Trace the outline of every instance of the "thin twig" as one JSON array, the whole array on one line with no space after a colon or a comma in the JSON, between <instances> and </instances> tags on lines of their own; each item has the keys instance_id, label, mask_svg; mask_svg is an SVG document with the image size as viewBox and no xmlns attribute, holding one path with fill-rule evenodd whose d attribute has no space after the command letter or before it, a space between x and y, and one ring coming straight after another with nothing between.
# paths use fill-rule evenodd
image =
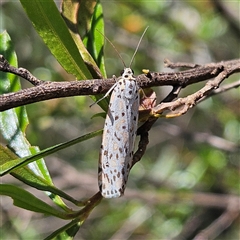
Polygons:
<instances>
[{"instance_id":1,"label":"thin twig","mask_svg":"<svg viewBox=\"0 0 240 240\"><path fill-rule=\"evenodd\" d=\"M36 86L40 85L44 83L44 81L38 79L34 76L27 70L23 68L17 68L13 66L11 66L5 58L1 55L0 56L0 70L4 72L12 73L25 79L35 86Z\"/></svg>"},{"instance_id":2,"label":"thin twig","mask_svg":"<svg viewBox=\"0 0 240 240\"><path fill-rule=\"evenodd\" d=\"M201 143L208 144L213 147L219 149L223 151L232 152L236 152L240 150L240 145L215 135L208 132L200 132L194 131L194 132L183 129L180 127L176 125L164 122L160 125L161 131L165 132L169 135L173 136L177 138L183 138L187 141L197 143L195 144Z\"/></svg>"},{"instance_id":3,"label":"thin twig","mask_svg":"<svg viewBox=\"0 0 240 240\"><path fill-rule=\"evenodd\" d=\"M224 230L228 228L232 223L240 214L239 208L240 206L240 201L236 201L230 197L229 198L229 203L226 211L209 226L205 229L195 236L194 240L199 240L214 239L221 234Z\"/></svg>"},{"instance_id":4,"label":"thin twig","mask_svg":"<svg viewBox=\"0 0 240 240\"><path fill-rule=\"evenodd\" d=\"M200 67L201 65L193 63L178 62L176 63L171 62L169 59L164 59L164 63L165 67L172 68L172 69L179 68L183 68L181 67L188 68L193 68Z\"/></svg>"},{"instance_id":5,"label":"thin twig","mask_svg":"<svg viewBox=\"0 0 240 240\"><path fill-rule=\"evenodd\" d=\"M157 116L157 114L163 115L164 110L165 111L171 111L163 116L167 117L175 117L180 116L184 114L190 109L196 105L196 104L212 94L212 91L216 90L222 82L234 72L237 70L227 66L215 77L215 78L214 80L209 80L205 85L205 86L198 91L184 98L179 98L176 100L172 102L168 102L166 103L164 102L158 105L152 109L152 114L153 116ZM236 87L236 84L232 86Z\"/></svg>"}]
</instances>

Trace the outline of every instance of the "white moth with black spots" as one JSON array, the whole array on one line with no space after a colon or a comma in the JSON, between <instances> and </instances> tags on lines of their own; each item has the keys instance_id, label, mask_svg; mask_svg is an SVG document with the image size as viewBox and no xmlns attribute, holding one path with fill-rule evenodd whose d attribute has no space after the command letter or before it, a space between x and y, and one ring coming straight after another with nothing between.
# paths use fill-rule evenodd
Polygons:
<instances>
[{"instance_id":1,"label":"white moth with black spots","mask_svg":"<svg viewBox=\"0 0 240 240\"><path fill-rule=\"evenodd\" d=\"M125 67L122 72L121 76L118 80L105 95L104 97L97 101L98 102L107 96L112 92L110 100L109 107L105 122L100 153L99 159L98 178L98 183L100 191L103 197L108 198L114 198L122 196L124 192L133 160L133 153L138 121L138 113L140 101L139 91L139 87L134 76L133 70L130 68L141 41L148 27L144 31L139 41L130 63L129 67L126 67L123 60L109 39L105 37L117 52Z\"/></svg>"},{"instance_id":2,"label":"white moth with black spots","mask_svg":"<svg viewBox=\"0 0 240 240\"><path fill-rule=\"evenodd\" d=\"M134 145L138 123L139 95L139 88L137 84L136 79L133 75L133 72L131 68L125 68L120 78L109 91L106 95L113 90L110 100L109 107L105 122L99 161L98 182L100 191L103 197L108 198L115 198L123 195L126 185L130 169L132 164Z\"/></svg>"}]
</instances>

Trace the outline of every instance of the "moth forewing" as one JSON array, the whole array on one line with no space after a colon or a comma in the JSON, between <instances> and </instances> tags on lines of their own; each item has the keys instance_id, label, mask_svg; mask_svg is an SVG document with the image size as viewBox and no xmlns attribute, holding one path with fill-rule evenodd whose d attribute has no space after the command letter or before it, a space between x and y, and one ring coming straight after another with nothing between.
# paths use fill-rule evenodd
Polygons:
<instances>
[{"instance_id":1,"label":"moth forewing","mask_svg":"<svg viewBox=\"0 0 240 240\"><path fill-rule=\"evenodd\" d=\"M140 102L139 98L139 87L134 76L131 67L127 68L120 54L117 52L125 67L121 76L118 81L107 93L104 97L108 95L111 90L113 89L112 95L110 99L109 107L105 122L102 143L100 152L99 163L98 182L100 191L103 197L110 198L120 197L124 193L130 169L132 165L134 145L136 135L138 120L138 111ZM130 62L130 67L132 63L141 41L147 29L146 27L141 37ZM112 46L116 50L112 43L109 41Z\"/></svg>"},{"instance_id":2,"label":"moth forewing","mask_svg":"<svg viewBox=\"0 0 240 240\"><path fill-rule=\"evenodd\" d=\"M133 71L129 68L125 68L123 73L113 90L110 100L108 112L105 122L102 142L99 160L99 187L103 197L108 198L120 197L124 192L132 163L133 153L138 121L139 97L138 86L136 80L133 75Z\"/></svg>"}]
</instances>

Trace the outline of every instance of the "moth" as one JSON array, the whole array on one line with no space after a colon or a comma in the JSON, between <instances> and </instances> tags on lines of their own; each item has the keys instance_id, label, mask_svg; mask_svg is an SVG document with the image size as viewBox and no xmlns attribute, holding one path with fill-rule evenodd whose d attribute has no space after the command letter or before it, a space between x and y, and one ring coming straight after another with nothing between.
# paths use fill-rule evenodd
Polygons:
<instances>
[{"instance_id":1,"label":"moth","mask_svg":"<svg viewBox=\"0 0 240 240\"><path fill-rule=\"evenodd\" d=\"M111 198L120 197L124 192L132 162L134 146L138 122L139 96L139 88L137 84L136 79L133 75L133 72L131 68L125 68L119 80L114 86L110 100L108 112L106 117L99 159L98 183L102 196L106 198Z\"/></svg>"},{"instance_id":2,"label":"moth","mask_svg":"<svg viewBox=\"0 0 240 240\"><path fill-rule=\"evenodd\" d=\"M131 68L131 64L137 51L141 41L147 29L146 28L141 37L131 60L129 67L127 67L119 54L120 57L124 65L124 69L117 81L110 90L106 93L104 97L108 95L112 90L112 94L110 99L109 106L104 126L102 141L99 158L98 179L98 183L100 191L103 197L108 198L114 198L122 196L124 192L128 178L129 172L132 166L133 154L138 122L138 111L140 102L139 89L133 70Z\"/></svg>"}]
</instances>

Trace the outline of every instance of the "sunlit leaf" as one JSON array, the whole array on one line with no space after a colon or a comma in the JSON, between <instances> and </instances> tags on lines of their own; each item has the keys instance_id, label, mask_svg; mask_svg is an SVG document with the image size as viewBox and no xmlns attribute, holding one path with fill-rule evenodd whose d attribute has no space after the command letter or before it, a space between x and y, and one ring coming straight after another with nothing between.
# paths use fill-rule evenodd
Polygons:
<instances>
[{"instance_id":1,"label":"sunlit leaf","mask_svg":"<svg viewBox=\"0 0 240 240\"><path fill-rule=\"evenodd\" d=\"M80 142L85 141L101 134L102 134L102 130L100 130L82 136L67 142L56 145L43 150L33 155L26 157L16 159L12 159L12 160L2 164L1 167L0 172L0 176L2 176L12 171L20 168L24 166L29 163L33 162L39 159L40 158L47 156L53 153L63 149L71 146L75 144Z\"/></svg>"},{"instance_id":2,"label":"sunlit leaf","mask_svg":"<svg viewBox=\"0 0 240 240\"><path fill-rule=\"evenodd\" d=\"M14 202L14 205L24 209L49 215L51 215L64 219L70 219L72 218L72 214L63 212L58 210L47 204L43 201L37 198L32 194L23 189L16 186L4 184L0 184L0 195L4 195L8 196L12 198Z\"/></svg>"},{"instance_id":3,"label":"sunlit leaf","mask_svg":"<svg viewBox=\"0 0 240 240\"><path fill-rule=\"evenodd\" d=\"M74 75L78 79L90 79L92 77L87 68L70 33L60 13L55 4L52 0L45 1L37 0L32 1L24 0L20 0L29 18L32 22L34 27L55 57L67 72Z\"/></svg>"}]
</instances>

